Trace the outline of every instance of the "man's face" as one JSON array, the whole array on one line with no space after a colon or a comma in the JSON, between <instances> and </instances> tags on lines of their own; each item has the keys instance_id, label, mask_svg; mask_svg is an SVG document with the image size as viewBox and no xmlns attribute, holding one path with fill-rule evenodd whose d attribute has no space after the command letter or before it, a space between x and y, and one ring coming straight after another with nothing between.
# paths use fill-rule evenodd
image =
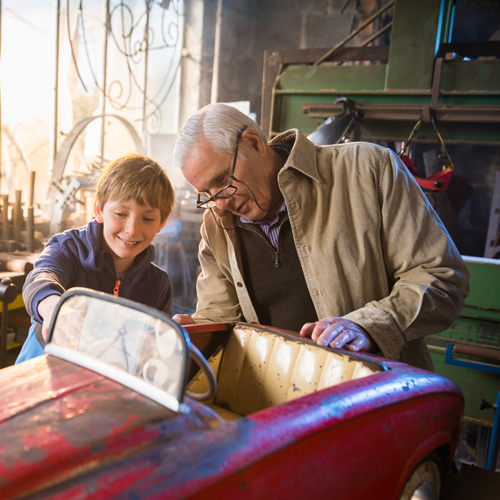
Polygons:
<instances>
[{"instance_id":1,"label":"man's face","mask_svg":"<svg viewBox=\"0 0 500 500\"><path fill-rule=\"evenodd\" d=\"M124 272L132 265L136 256L149 246L155 236L162 228L167 220L162 221L159 208L153 208L147 204L143 207L134 200L129 200L124 202L109 199L102 209L96 200L94 208L97 221L103 223L103 247L111 253L117 272Z\"/></svg>"},{"instance_id":2,"label":"man's face","mask_svg":"<svg viewBox=\"0 0 500 500\"><path fill-rule=\"evenodd\" d=\"M237 190L235 194L228 198L215 200L217 208L222 211L228 210L237 216L241 216L249 220L261 220L267 216L273 203L274 193L272 178L272 164L265 148L257 146L251 132L243 132L239 148L245 151L247 158L243 160L238 158L235 165L233 185ZM228 184L233 164L234 158L232 154L217 154L209 143L203 142L186 160L182 170L184 177L198 192L206 192L213 196Z\"/></svg>"}]
</instances>

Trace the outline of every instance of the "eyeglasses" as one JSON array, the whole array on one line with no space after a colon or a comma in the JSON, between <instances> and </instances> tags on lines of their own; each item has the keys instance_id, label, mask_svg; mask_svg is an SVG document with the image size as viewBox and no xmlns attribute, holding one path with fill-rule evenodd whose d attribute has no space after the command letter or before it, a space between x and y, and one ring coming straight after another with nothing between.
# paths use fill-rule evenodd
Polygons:
<instances>
[{"instance_id":1,"label":"eyeglasses","mask_svg":"<svg viewBox=\"0 0 500 500\"><path fill-rule=\"evenodd\" d=\"M196 207L202 209L208 209L215 208L216 204L215 200L220 199L225 199L229 198L235 194L237 190L237 186L233 186L233 181L242 182L237 180L234 175L238 154L239 145L243 132L248 128L245 125L238 134L236 142L236 145L233 162L228 184L214 195L210 197L210 193L204 192L198 193L198 197Z\"/></svg>"}]
</instances>

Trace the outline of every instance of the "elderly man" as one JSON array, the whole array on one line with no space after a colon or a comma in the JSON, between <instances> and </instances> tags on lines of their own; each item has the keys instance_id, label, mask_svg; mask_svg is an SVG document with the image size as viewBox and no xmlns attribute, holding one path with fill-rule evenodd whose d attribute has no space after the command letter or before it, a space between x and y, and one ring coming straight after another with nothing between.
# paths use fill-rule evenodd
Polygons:
<instances>
[{"instance_id":1,"label":"elderly man","mask_svg":"<svg viewBox=\"0 0 500 500\"><path fill-rule=\"evenodd\" d=\"M296 331L322 345L371 352L431 370L432 362L423 337L446 329L459 314L468 290L468 272L454 244L420 189L393 151L372 144L354 143L317 147L297 130L285 131L269 142L257 124L234 108L224 104L214 104L203 108L189 119L178 134L173 160L198 193L198 207L205 210L199 254L202 271L197 281L198 304L194 316L178 315L173 318L181 324L224 321L255 322Z\"/></svg>"}]
</instances>

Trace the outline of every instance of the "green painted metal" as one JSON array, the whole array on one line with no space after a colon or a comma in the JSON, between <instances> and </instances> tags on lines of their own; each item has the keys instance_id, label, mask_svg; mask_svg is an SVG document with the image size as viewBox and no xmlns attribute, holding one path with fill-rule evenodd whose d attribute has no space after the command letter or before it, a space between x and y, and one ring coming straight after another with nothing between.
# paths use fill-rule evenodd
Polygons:
<instances>
[{"instance_id":1,"label":"green painted metal","mask_svg":"<svg viewBox=\"0 0 500 500\"><path fill-rule=\"evenodd\" d=\"M470 422L489 427L491 427L493 422L494 414L493 410L480 410L480 405L481 398L494 404L499 386L498 379L498 375L473 369L447 365L444 362L445 355L444 350L438 350L431 346L429 346L436 373L444 376L450 379L458 385L462 391L465 397L464 418L465 422ZM466 358L469 360L475 359L473 358Z\"/></svg>"},{"instance_id":2,"label":"green painted metal","mask_svg":"<svg viewBox=\"0 0 500 500\"><path fill-rule=\"evenodd\" d=\"M390 93L368 94L356 92L338 92L333 94L306 92L304 93L276 93L273 108L272 136L284 130L297 128L306 134L313 132L323 120L310 118L303 111L305 104L310 103L333 103L337 97L346 96L358 103L381 104L421 105L425 106L430 105L431 93L416 95ZM479 123L449 122L439 124L439 128L446 142L453 143L490 144L498 144L500 140L500 123ZM397 141L406 140L415 124L409 121L394 121L368 120L364 119L362 123L362 140L368 140L372 138L382 141ZM443 96L440 100L440 104L454 105L458 104L469 105L479 105L486 102L490 105L500 105L500 95L490 96L455 94ZM436 135L431 125L423 124L419 130L415 140L419 142L436 142Z\"/></svg>"},{"instance_id":3,"label":"green painted metal","mask_svg":"<svg viewBox=\"0 0 500 500\"><path fill-rule=\"evenodd\" d=\"M346 92L366 92L376 96L383 94L395 96L406 96L406 100L400 103L410 104L412 98L421 95L428 95L430 104L431 91L430 86L417 92L413 89L386 89L384 81L388 66L384 65L360 66L323 66L289 65L279 77L275 94L306 93L313 95L324 93L334 94L339 91ZM445 104L450 93L483 98L485 104L490 104L489 97L498 97L500 92L500 59L491 60L449 61L443 61L441 73L438 104Z\"/></svg>"},{"instance_id":4,"label":"green painted metal","mask_svg":"<svg viewBox=\"0 0 500 500\"><path fill-rule=\"evenodd\" d=\"M481 123L440 123L439 126L440 133L447 144L458 144L495 145L499 143L500 139L500 123L489 124ZM362 140L373 138L379 141L399 141L406 140L409 136L414 124L410 122L406 121L397 122L393 121L374 121L364 120L362 123ZM431 125L421 126L414 139L415 142L437 143L436 135Z\"/></svg>"},{"instance_id":5,"label":"green painted metal","mask_svg":"<svg viewBox=\"0 0 500 500\"><path fill-rule=\"evenodd\" d=\"M464 304L468 306L489 310L497 314L496 318L500 323L500 261L477 258L479 259L466 258L467 263L467 267L471 275L470 293Z\"/></svg>"},{"instance_id":6,"label":"green painted metal","mask_svg":"<svg viewBox=\"0 0 500 500\"><path fill-rule=\"evenodd\" d=\"M438 38L445 43L449 38L454 0L422 0L418 2L402 0L396 0L388 64L360 65L356 66L324 64L317 66L306 64L293 64L284 66L276 81L272 95L271 116L271 136L291 128L297 128L306 134L314 131L322 120L304 115L303 108L305 103L334 103L337 97L346 96L361 104L421 105L422 109L428 106L500 106L500 59L463 61L443 59L441 69L434 76L436 80L433 97L434 50L438 33L440 8L444 9ZM460 122L446 121L439 124L441 134L446 142L489 145L500 144L500 124L486 120L480 123L464 119ZM382 121L370 121L366 119L362 122L362 140L397 141L406 140L414 124L408 120ZM422 126L414 142L435 142L435 134L430 126Z\"/></svg>"},{"instance_id":7,"label":"green painted metal","mask_svg":"<svg viewBox=\"0 0 500 500\"><path fill-rule=\"evenodd\" d=\"M444 363L445 354L444 350L448 343L458 343L500 350L500 261L494 261L487 259L465 257L466 263L471 276L470 283L470 293L460 316L447 331L426 338L430 350L436 372L451 379L461 388L465 398L465 420L483 425L492 426L494 412L490 410L479 410L479 403L482 398L494 404L497 392L500 388L500 375L472 369L448 365ZM485 360L458 355L453 356L459 359L470 360L485 362ZM499 364L492 361L486 361L491 364Z\"/></svg>"},{"instance_id":8,"label":"green painted metal","mask_svg":"<svg viewBox=\"0 0 500 500\"><path fill-rule=\"evenodd\" d=\"M434 52L435 50L441 0L421 0L417 2L397 1L394 10L394 22L392 30L389 58L390 64L387 72L386 89L429 89L432 81Z\"/></svg>"},{"instance_id":9,"label":"green painted metal","mask_svg":"<svg viewBox=\"0 0 500 500\"><path fill-rule=\"evenodd\" d=\"M440 90L459 91L479 91L494 92L498 93L500 84L500 59L491 59L493 60L447 61L443 61L440 84Z\"/></svg>"},{"instance_id":10,"label":"green painted metal","mask_svg":"<svg viewBox=\"0 0 500 500\"><path fill-rule=\"evenodd\" d=\"M360 66L338 66L334 67L325 65L317 66L291 65L279 76L279 90L293 90L298 88L302 91L312 91L316 92L324 89L330 91L337 89L356 91L357 90L379 90L384 89L386 73L386 65Z\"/></svg>"}]
</instances>

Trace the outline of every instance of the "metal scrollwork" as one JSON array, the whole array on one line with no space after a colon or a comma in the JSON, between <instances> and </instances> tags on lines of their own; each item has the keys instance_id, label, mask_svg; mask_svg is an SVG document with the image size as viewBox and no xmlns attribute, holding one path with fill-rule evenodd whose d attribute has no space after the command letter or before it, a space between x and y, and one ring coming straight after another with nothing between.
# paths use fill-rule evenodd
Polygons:
<instances>
[{"instance_id":1,"label":"metal scrollwork","mask_svg":"<svg viewBox=\"0 0 500 500\"><path fill-rule=\"evenodd\" d=\"M153 133L159 130L162 123L161 106L165 101L174 83L176 74L181 62L181 24L184 13L184 0L144 0L144 9L138 13L136 6L137 2L121 0L109 9L107 35L123 58L127 73L127 80L111 79L104 90L102 82L108 81L105 77L98 78L95 69L96 63L93 59L93 54L89 47L89 36L85 20L85 2L80 0L77 16L77 21L86 59L94 85L105 96L112 107L117 110L131 110L141 117L137 120L142 123L143 132ZM165 65L165 71L159 87L153 92L148 92L148 56L153 52L170 52L169 63ZM76 55L70 35L71 51L77 74L86 91L90 82L85 82L79 69ZM135 105L132 98L136 96L138 91L142 105ZM68 27L70 15L70 0L67 0ZM145 73L139 76L141 69Z\"/></svg>"}]
</instances>

